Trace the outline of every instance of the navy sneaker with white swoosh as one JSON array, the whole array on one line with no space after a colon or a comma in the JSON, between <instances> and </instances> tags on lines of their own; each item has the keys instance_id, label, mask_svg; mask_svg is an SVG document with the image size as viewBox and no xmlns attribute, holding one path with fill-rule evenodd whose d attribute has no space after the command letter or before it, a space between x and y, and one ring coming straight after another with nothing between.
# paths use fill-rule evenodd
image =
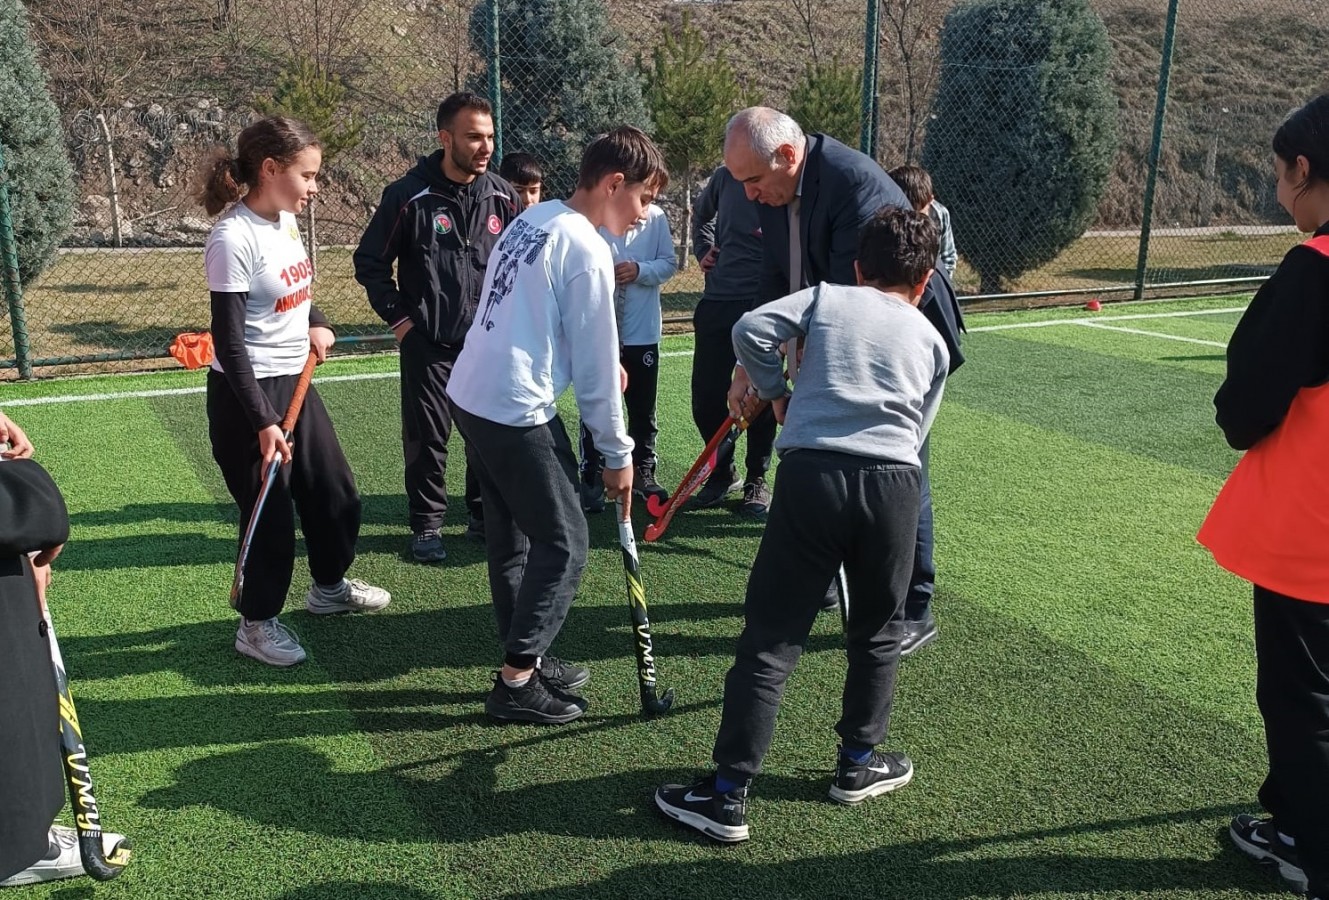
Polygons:
<instances>
[{"instance_id":1,"label":"navy sneaker with white swoosh","mask_svg":"<svg viewBox=\"0 0 1329 900\"><path fill-rule=\"evenodd\" d=\"M862 764L855 764L841 752L838 757L836 776L829 791L829 797L839 803L853 805L875 796L892 791L904 786L913 778L913 764L903 753L895 752L882 753L874 750L870 758Z\"/></svg>"},{"instance_id":2,"label":"navy sneaker with white swoosh","mask_svg":"<svg viewBox=\"0 0 1329 900\"><path fill-rule=\"evenodd\" d=\"M720 793L715 786L715 775L710 775L690 785L667 784L657 789L655 796L656 805L667 816L702 833L715 840L728 843L745 841L750 837L746 818L747 786L740 786L727 793Z\"/></svg>"}]
</instances>

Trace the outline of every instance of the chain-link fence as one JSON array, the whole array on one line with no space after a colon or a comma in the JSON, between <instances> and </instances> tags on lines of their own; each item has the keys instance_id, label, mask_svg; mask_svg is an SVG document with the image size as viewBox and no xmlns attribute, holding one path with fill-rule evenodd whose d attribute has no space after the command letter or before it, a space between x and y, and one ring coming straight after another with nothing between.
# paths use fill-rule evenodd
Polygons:
<instances>
[{"instance_id":1,"label":"chain-link fence","mask_svg":"<svg viewBox=\"0 0 1329 900\"><path fill-rule=\"evenodd\" d=\"M352 276L351 253L384 187L436 145L433 116L441 97L468 86L496 100L502 151L532 151L545 162L547 195L563 193L585 137L619 121L653 123L661 70L676 78L707 71L723 56L735 103L763 103L787 109L806 126L871 150L884 166L926 162L955 224L961 258L956 285L970 297L1098 294L1109 297L1219 289L1213 281L1265 276L1297 238L1274 199L1268 138L1289 110L1327 87L1317 52L1329 35L1329 15L1304 0L1178 0L1175 28L1169 30L1169 0L1090 0L1108 47L1098 74L1090 64L1047 69L1049 57L1093 60L1095 35L1060 23L1067 45L1050 49L1025 37L1048 29L973 18L962 0L300 0L265 5L249 0L27 0L32 33L61 114L78 182L78 212L57 260L24 294L29 360L41 374L143 367L162 357L172 336L209 323L201 250L211 223L190 197L196 167L212 145L232 139L260 108L296 103L324 105L326 143L344 145L326 157L320 198L303 224L317 259L316 299L346 338L374 338L384 331ZM694 152L664 199L676 240L683 240L685 199L718 159L718 140ZM684 314L699 297L703 279L692 264L665 287L666 314ZM0 378L15 377L17 355L10 317L0 314ZM1108 110L1111 134L1065 111L1077 103ZM1155 144L1164 56L1172 61L1164 125ZM686 53L686 33L700 38L701 57ZM1052 0L1030 0L1013 6L1065 8ZM722 122L729 110L693 110ZM668 34L673 48L656 57Z\"/></svg>"}]
</instances>

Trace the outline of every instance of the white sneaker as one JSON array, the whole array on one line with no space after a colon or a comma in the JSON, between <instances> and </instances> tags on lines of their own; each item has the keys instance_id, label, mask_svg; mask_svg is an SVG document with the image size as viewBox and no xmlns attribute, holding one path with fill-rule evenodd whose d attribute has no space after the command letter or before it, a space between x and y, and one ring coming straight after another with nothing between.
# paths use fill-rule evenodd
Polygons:
<instances>
[{"instance_id":1,"label":"white sneaker","mask_svg":"<svg viewBox=\"0 0 1329 900\"><path fill-rule=\"evenodd\" d=\"M350 612L370 612L382 609L390 603L391 597L388 591L357 579L343 579L341 591L329 593L315 583L311 585L306 597L306 610L312 614L323 615Z\"/></svg>"},{"instance_id":2,"label":"white sneaker","mask_svg":"<svg viewBox=\"0 0 1329 900\"><path fill-rule=\"evenodd\" d=\"M57 824L51 826L49 833L49 849L45 856L24 870L0 882L0 887L18 886L68 878L84 875L85 871L78 847L77 831L73 828ZM103 852L109 857L113 855L117 847L125 841L125 836L116 833L102 832Z\"/></svg>"},{"instance_id":3,"label":"white sneaker","mask_svg":"<svg viewBox=\"0 0 1329 900\"><path fill-rule=\"evenodd\" d=\"M295 665L306 660L306 653L295 634L274 618L252 622L242 619L236 635L235 649L242 654L273 666L284 667Z\"/></svg>"}]
</instances>

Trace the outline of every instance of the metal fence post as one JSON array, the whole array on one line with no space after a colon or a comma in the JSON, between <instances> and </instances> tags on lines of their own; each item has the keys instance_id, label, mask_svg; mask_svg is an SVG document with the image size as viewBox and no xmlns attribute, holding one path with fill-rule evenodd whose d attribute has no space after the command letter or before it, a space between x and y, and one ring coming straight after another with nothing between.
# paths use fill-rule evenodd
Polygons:
<instances>
[{"instance_id":1,"label":"metal fence post","mask_svg":"<svg viewBox=\"0 0 1329 900\"><path fill-rule=\"evenodd\" d=\"M19 271L16 239L13 227L8 185L9 178L5 172L3 149L0 146L0 266L10 317L15 349L15 356L20 378L29 380L33 377Z\"/></svg>"},{"instance_id":2,"label":"metal fence post","mask_svg":"<svg viewBox=\"0 0 1329 900\"><path fill-rule=\"evenodd\" d=\"M1134 299L1143 299L1146 281L1153 210L1157 179L1160 162L1175 37L1179 0L1170 0L1164 38L1152 138L1143 203L1143 210L1135 284Z\"/></svg>"},{"instance_id":3,"label":"metal fence post","mask_svg":"<svg viewBox=\"0 0 1329 900\"><path fill-rule=\"evenodd\" d=\"M499 0L490 0L490 22L489 97L492 105L495 134L494 155L500 159L503 155L502 92L500 62L500 17Z\"/></svg>"},{"instance_id":4,"label":"metal fence post","mask_svg":"<svg viewBox=\"0 0 1329 900\"><path fill-rule=\"evenodd\" d=\"M860 151L875 158L876 154L876 100L878 77L879 15L879 0L868 0L864 34L864 57L861 105Z\"/></svg>"}]
</instances>

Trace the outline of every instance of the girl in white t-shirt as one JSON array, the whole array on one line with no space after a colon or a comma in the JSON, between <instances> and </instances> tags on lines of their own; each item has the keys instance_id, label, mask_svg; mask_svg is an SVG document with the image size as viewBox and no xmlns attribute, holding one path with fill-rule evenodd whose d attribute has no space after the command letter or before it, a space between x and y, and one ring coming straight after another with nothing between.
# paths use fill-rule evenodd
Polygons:
<instances>
[{"instance_id":1,"label":"girl in white t-shirt","mask_svg":"<svg viewBox=\"0 0 1329 900\"><path fill-rule=\"evenodd\" d=\"M206 241L205 266L210 293L215 357L207 382L207 409L213 456L239 509L242 529L249 521L267 463L279 456L283 462L256 531L248 558L235 647L241 653L274 666L291 666L306 659L296 635L278 621L292 579L295 547L293 505L299 511L312 580L305 607L314 614L377 610L389 604L387 591L344 577L354 559L361 514L360 497L327 412L316 390L311 386L288 444L279 426L309 352L324 360L335 339L327 318L309 302L313 272L294 217L315 197L321 157L319 141L304 124L288 118L267 117L241 131L234 154L220 148L205 165L196 198L211 216L223 212Z\"/></svg>"}]
</instances>

